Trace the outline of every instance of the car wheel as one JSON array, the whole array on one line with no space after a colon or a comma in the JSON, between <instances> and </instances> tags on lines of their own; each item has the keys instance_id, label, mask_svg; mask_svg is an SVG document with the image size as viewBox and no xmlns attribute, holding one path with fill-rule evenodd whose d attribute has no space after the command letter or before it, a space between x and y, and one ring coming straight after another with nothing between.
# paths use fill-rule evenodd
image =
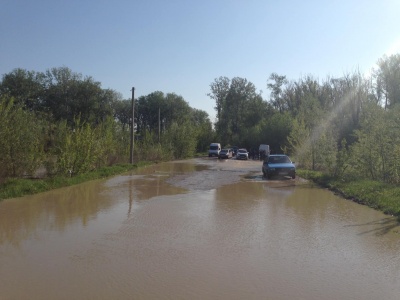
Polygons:
<instances>
[{"instance_id":1,"label":"car wheel","mask_svg":"<svg viewBox=\"0 0 400 300\"><path fill-rule=\"evenodd\" d=\"M292 179L295 179L296 177L295 173L293 176L292 174Z\"/></svg>"}]
</instances>

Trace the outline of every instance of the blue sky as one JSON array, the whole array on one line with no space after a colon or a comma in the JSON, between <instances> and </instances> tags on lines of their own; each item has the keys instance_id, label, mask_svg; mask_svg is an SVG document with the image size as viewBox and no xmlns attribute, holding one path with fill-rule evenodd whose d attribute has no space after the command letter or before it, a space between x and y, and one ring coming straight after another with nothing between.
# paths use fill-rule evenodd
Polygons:
<instances>
[{"instance_id":1,"label":"blue sky","mask_svg":"<svg viewBox=\"0 0 400 300\"><path fill-rule=\"evenodd\" d=\"M240 1L216 0L191 1L187 0L132 0L128 1L82 0L0 0L0 76L18 68L41 72L51 68L65 66L85 76L91 76L105 88L110 88L122 94L125 99L131 98L131 87L135 87L135 98L155 91L172 92L182 96L192 107L207 111L213 121L215 103L207 95L210 90L210 85L218 76L242 77L253 83L266 100L270 96L266 86L268 78L272 71L285 76L290 80L297 80L307 74L324 81L328 76L338 77L356 70L367 73L384 54L400 53L400 0L390 0L287 1L253 0Z\"/></svg>"}]
</instances>

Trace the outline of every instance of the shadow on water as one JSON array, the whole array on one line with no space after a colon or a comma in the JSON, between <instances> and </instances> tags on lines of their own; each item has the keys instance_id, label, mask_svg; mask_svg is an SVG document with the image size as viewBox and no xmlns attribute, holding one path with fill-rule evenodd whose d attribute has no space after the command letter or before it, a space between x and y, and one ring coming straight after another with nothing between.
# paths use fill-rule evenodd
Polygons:
<instances>
[{"instance_id":1,"label":"shadow on water","mask_svg":"<svg viewBox=\"0 0 400 300\"><path fill-rule=\"evenodd\" d=\"M382 219L369 222L361 224L347 225L344 227L361 227L374 226L373 229L366 230L358 234L358 235L362 235L371 233L375 233L376 236L381 236L393 231L396 228L400 227L400 223L398 219L391 217L387 217ZM398 228L395 232L399 232Z\"/></svg>"}]
</instances>

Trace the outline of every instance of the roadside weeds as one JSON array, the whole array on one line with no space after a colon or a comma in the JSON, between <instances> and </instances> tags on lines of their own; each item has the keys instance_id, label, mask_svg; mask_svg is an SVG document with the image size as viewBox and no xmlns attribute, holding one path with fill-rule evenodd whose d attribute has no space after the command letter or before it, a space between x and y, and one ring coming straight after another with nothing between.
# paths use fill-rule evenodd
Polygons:
<instances>
[{"instance_id":1,"label":"roadside weeds","mask_svg":"<svg viewBox=\"0 0 400 300\"><path fill-rule=\"evenodd\" d=\"M363 205L379 210L388 215L395 216L400 221L400 187L398 186L376 181L362 179L356 180L343 180L330 177L320 172L307 170L296 170L298 175L334 192L342 197Z\"/></svg>"}]
</instances>

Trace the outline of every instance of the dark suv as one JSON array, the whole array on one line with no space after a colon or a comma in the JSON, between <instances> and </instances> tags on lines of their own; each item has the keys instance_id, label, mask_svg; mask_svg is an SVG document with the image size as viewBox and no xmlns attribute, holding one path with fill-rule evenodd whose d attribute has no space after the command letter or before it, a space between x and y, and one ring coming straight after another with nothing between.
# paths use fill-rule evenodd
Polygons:
<instances>
[{"instance_id":1,"label":"dark suv","mask_svg":"<svg viewBox=\"0 0 400 300\"><path fill-rule=\"evenodd\" d=\"M281 154L276 154L272 155L269 155L267 160L263 162L262 171L265 178L269 179L274 176L289 176L294 179L296 175L296 169L294 164L287 155Z\"/></svg>"}]
</instances>

